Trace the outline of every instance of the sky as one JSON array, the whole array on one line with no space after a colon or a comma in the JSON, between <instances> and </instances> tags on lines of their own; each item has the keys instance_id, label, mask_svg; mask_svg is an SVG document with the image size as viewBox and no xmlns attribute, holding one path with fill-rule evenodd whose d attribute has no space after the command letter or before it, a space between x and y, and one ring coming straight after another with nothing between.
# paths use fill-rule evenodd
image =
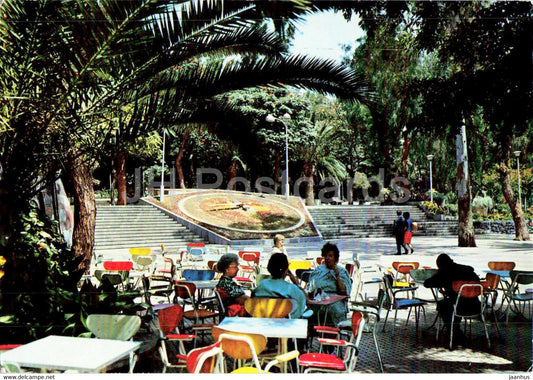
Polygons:
<instances>
[{"instance_id":1,"label":"sky","mask_svg":"<svg viewBox=\"0 0 533 380\"><path fill-rule=\"evenodd\" d=\"M340 62L343 55L342 44L351 44L353 50L354 41L364 34L357 24L357 20L354 16L349 24L340 13L329 12L313 13L305 17L305 19L297 24L298 29L295 33L293 42L293 46L289 51L294 54L302 54L330 59Z\"/></svg>"}]
</instances>

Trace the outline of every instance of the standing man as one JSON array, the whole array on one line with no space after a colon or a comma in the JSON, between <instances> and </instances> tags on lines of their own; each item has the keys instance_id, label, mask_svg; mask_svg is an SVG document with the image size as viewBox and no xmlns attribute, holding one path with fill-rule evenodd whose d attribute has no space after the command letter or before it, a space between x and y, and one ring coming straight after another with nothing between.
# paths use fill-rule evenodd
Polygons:
<instances>
[{"instance_id":1,"label":"standing man","mask_svg":"<svg viewBox=\"0 0 533 380\"><path fill-rule=\"evenodd\" d=\"M397 251L396 255L401 255L401 247L404 247L406 255L408 253L406 248L404 246L405 221L402 215L402 214L401 210L397 210L397 216L393 223L393 236L395 237L396 241Z\"/></svg>"}]
</instances>

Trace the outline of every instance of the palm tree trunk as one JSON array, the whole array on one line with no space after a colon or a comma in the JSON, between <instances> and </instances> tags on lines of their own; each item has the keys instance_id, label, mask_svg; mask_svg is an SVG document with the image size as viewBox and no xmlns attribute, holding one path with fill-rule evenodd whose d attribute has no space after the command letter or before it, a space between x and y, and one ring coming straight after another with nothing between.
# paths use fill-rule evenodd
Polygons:
<instances>
[{"instance_id":1,"label":"palm tree trunk","mask_svg":"<svg viewBox=\"0 0 533 380\"><path fill-rule=\"evenodd\" d=\"M87 164L83 162L83 157L76 154L72 149L69 153L69 172L74 192L74 226L72 251L75 257L83 256L84 258L78 269L84 269L88 275L94 246L95 232L95 224L96 212L93 181L93 169Z\"/></svg>"},{"instance_id":2,"label":"palm tree trunk","mask_svg":"<svg viewBox=\"0 0 533 380\"><path fill-rule=\"evenodd\" d=\"M503 186L503 194L506 201L509 206L515 225L515 240L528 241L530 240L530 238L523 210L519 201L515 196L511 185L510 176L511 169L507 166L506 162L501 162L498 168L501 178Z\"/></svg>"},{"instance_id":3,"label":"palm tree trunk","mask_svg":"<svg viewBox=\"0 0 533 380\"><path fill-rule=\"evenodd\" d=\"M127 205L127 198L126 175L126 156L123 150L118 150L116 159L117 165L116 172L118 196L117 203L119 205Z\"/></svg>"},{"instance_id":4,"label":"palm tree trunk","mask_svg":"<svg viewBox=\"0 0 533 380\"><path fill-rule=\"evenodd\" d=\"M183 155L184 155L185 146L188 140L189 136L189 128L187 127L186 129L180 145L180 148L176 156L175 162L175 166L178 177L178 184L179 188L184 189L186 188L184 180L184 174L182 164Z\"/></svg>"},{"instance_id":5,"label":"palm tree trunk","mask_svg":"<svg viewBox=\"0 0 533 380\"><path fill-rule=\"evenodd\" d=\"M314 164L311 162L306 162L304 165L304 175L306 180L305 183L305 201L307 206L314 206Z\"/></svg>"}]
</instances>

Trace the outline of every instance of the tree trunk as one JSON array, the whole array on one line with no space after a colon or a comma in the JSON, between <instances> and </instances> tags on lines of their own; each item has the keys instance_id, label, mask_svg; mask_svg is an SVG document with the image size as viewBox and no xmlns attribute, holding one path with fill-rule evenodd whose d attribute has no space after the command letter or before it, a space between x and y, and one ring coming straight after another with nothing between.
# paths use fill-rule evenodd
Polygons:
<instances>
[{"instance_id":1,"label":"tree trunk","mask_svg":"<svg viewBox=\"0 0 533 380\"><path fill-rule=\"evenodd\" d=\"M118 205L127 205L127 197L126 174L126 157L124 151L118 150L116 158L117 166L116 170L117 186L118 195L117 202Z\"/></svg>"},{"instance_id":2,"label":"tree trunk","mask_svg":"<svg viewBox=\"0 0 533 380\"><path fill-rule=\"evenodd\" d=\"M83 162L83 157L79 156L72 149L69 153L69 172L74 192L74 224L72 252L76 257L83 256L84 258L78 269L83 269L88 275L94 246L95 232L95 223L96 213L93 182L93 169Z\"/></svg>"},{"instance_id":3,"label":"tree trunk","mask_svg":"<svg viewBox=\"0 0 533 380\"><path fill-rule=\"evenodd\" d=\"M229 180L231 183L231 180L237 176L237 171L238 169L236 160L233 160L229 169ZM234 182L231 186L230 190L236 190L236 185Z\"/></svg>"},{"instance_id":4,"label":"tree trunk","mask_svg":"<svg viewBox=\"0 0 533 380\"><path fill-rule=\"evenodd\" d=\"M457 177L458 181L457 185L458 197L458 247L475 247L476 245L473 224L473 216L471 204L471 192L470 179L468 167L468 159L467 150L466 131L465 124L461 128L461 133L456 136L457 162Z\"/></svg>"},{"instance_id":5,"label":"tree trunk","mask_svg":"<svg viewBox=\"0 0 533 380\"><path fill-rule=\"evenodd\" d=\"M184 174L182 165L182 161L184 153L186 142L188 141L189 135L189 128L187 127L185 131L185 133L182 139L178 153L176 156L175 162L175 166L178 177L178 184L179 188L184 189L186 188L184 180Z\"/></svg>"},{"instance_id":6,"label":"tree trunk","mask_svg":"<svg viewBox=\"0 0 533 380\"><path fill-rule=\"evenodd\" d=\"M310 162L306 162L304 165L304 175L306 180L305 185L305 201L307 206L314 206L314 164Z\"/></svg>"},{"instance_id":7,"label":"tree trunk","mask_svg":"<svg viewBox=\"0 0 533 380\"><path fill-rule=\"evenodd\" d=\"M407 161L409 153L410 144L411 142L409 138L408 137L408 131L405 131L403 136L404 142L403 147L403 151L401 163L402 171L402 175L404 178L408 178L407 167Z\"/></svg>"},{"instance_id":8,"label":"tree trunk","mask_svg":"<svg viewBox=\"0 0 533 380\"><path fill-rule=\"evenodd\" d=\"M511 175L510 174L511 170L505 162L501 162L498 168L501 178L503 186L503 194L506 201L510 208L511 214L513 218L515 226L515 240L528 241L530 240L530 238L524 214L519 200L515 197L514 192L511 186L510 179Z\"/></svg>"}]
</instances>

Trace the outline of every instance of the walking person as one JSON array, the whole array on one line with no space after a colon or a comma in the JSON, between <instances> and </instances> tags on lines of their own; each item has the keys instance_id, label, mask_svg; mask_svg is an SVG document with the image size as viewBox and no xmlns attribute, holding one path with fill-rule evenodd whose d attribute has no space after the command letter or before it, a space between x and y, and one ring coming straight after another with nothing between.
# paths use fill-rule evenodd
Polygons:
<instances>
[{"instance_id":1,"label":"walking person","mask_svg":"<svg viewBox=\"0 0 533 380\"><path fill-rule=\"evenodd\" d=\"M403 216L405 223L404 244L405 254L411 254L415 251L414 250L411 244L412 238L412 222L410 218L410 214L409 212L405 212L404 211ZM409 248L411 252L408 252L407 248Z\"/></svg>"},{"instance_id":2,"label":"walking person","mask_svg":"<svg viewBox=\"0 0 533 380\"><path fill-rule=\"evenodd\" d=\"M397 216L394 221L393 224L393 236L395 237L396 241L397 251L396 255L401 255L401 248L404 247L406 255L408 252L404 245L405 223L401 210L397 210Z\"/></svg>"}]
</instances>

